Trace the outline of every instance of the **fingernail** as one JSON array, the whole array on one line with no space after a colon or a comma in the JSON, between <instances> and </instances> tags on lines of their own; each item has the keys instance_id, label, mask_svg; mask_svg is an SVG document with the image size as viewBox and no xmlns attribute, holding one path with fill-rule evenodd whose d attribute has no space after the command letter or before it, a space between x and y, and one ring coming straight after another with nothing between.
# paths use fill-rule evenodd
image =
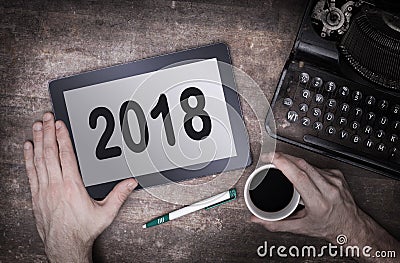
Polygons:
<instances>
[{"instance_id":1,"label":"fingernail","mask_svg":"<svg viewBox=\"0 0 400 263\"><path fill-rule=\"evenodd\" d=\"M135 187L137 185L133 182L132 182L128 184L127 187L131 192Z\"/></svg>"},{"instance_id":2,"label":"fingernail","mask_svg":"<svg viewBox=\"0 0 400 263\"><path fill-rule=\"evenodd\" d=\"M43 116L43 120L45 121L49 121L52 117L52 114L50 113L45 113Z\"/></svg>"},{"instance_id":3,"label":"fingernail","mask_svg":"<svg viewBox=\"0 0 400 263\"><path fill-rule=\"evenodd\" d=\"M60 129L61 127L62 126L60 121L57 121L55 124L56 129Z\"/></svg>"},{"instance_id":4,"label":"fingernail","mask_svg":"<svg viewBox=\"0 0 400 263\"><path fill-rule=\"evenodd\" d=\"M34 130L36 131L40 131L42 129L42 125L39 121L38 123L35 123L33 127Z\"/></svg>"},{"instance_id":5,"label":"fingernail","mask_svg":"<svg viewBox=\"0 0 400 263\"><path fill-rule=\"evenodd\" d=\"M25 142L24 144L24 148L25 150L29 150L31 146L32 145L28 142Z\"/></svg>"}]
</instances>

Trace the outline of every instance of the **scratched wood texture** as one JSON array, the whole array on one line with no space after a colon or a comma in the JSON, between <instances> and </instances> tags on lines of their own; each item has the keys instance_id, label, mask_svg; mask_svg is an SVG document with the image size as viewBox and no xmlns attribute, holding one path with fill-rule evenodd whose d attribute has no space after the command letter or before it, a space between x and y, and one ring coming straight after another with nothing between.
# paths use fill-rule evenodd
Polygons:
<instances>
[{"instance_id":1,"label":"scratched wood texture","mask_svg":"<svg viewBox=\"0 0 400 263\"><path fill-rule=\"evenodd\" d=\"M250 1L164 1L160 0L144 1L0 1L0 139L0 262L47 262L41 241L36 231L32 211L29 188L23 163L22 146L23 141L31 138L31 126L34 120L39 119L44 112L52 110L47 87L48 81L60 77L206 44L224 42L229 44L234 65L251 76L270 100L282 68L293 43L302 14L305 1L290 0ZM149 219L179 207L156 198L143 190L133 193L123 207L115 221L97 240L94 249L95 262L171 262L259 262L268 260L257 257L256 249L266 241L271 245L324 245L324 241L297 235L269 232L249 221L250 214L245 207L242 188L247 177L255 166L246 169L236 186L239 191L239 199L213 210L199 212L154 228L143 230L140 226ZM335 167L343 170L358 204L396 237L400 237L399 219L400 211L400 182L389 179L279 142L276 149L296 154L321 167ZM260 150L258 141L260 137L259 122L246 104L244 114L250 137L253 156L258 157ZM342 262L343 259L323 257L318 259L302 258L307 262ZM278 262L283 260L275 256L268 262ZM261 108L267 107L261 103L252 107ZM296 263L299 259L285 259Z\"/></svg>"}]
</instances>

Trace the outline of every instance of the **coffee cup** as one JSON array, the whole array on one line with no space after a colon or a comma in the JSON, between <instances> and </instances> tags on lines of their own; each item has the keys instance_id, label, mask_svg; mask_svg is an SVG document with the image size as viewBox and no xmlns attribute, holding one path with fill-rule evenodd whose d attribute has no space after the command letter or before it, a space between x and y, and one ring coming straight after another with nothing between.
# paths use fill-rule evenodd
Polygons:
<instances>
[{"instance_id":1,"label":"coffee cup","mask_svg":"<svg viewBox=\"0 0 400 263\"><path fill-rule=\"evenodd\" d=\"M260 167L253 171L246 182L244 190L245 203L252 214L261 219L269 221L275 221L284 219L293 213L299 205L303 205L300 195L291 182L286 177L283 173L272 164L268 164Z\"/></svg>"}]
</instances>

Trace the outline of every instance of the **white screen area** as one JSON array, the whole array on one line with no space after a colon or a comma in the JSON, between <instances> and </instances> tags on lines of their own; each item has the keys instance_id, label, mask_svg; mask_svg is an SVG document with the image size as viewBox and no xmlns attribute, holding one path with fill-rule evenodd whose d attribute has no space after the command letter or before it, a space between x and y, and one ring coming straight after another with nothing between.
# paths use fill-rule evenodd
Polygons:
<instances>
[{"instance_id":1,"label":"white screen area","mask_svg":"<svg viewBox=\"0 0 400 263\"><path fill-rule=\"evenodd\" d=\"M237 156L230 123L223 89L216 59L210 59L144 74L85 87L66 91L64 95L81 172L85 187L122 179L134 176L136 177L152 173L206 163L217 160ZM120 110L123 103L130 100L136 102L143 111L148 128L148 144L141 152L134 152L128 147L122 135L120 123ZM184 126L185 113L180 100L181 94L191 86L203 92L205 105L203 114L208 115L211 121L211 128L208 135L199 139L192 139L187 133ZM102 159L96 158L96 148L109 122L101 115L95 119L95 128L90 127L89 116L95 109L101 107L105 108L111 112L115 127L111 130L111 137L106 140L106 148L119 147L121 151L120 155ZM168 142L163 118L161 114L154 119L150 113L159 101L161 93L165 95L167 102L175 140L173 146ZM127 114L131 138L134 143L139 143L141 138L137 115L131 109ZM189 117L193 116L192 127L196 132L200 132L204 126L201 117L197 116L200 109L195 110L189 109ZM198 97L190 96L188 102L190 108L197 108L199 102ZM173 132L169 130L170 137Z\"/></svg>"}]
</instances>

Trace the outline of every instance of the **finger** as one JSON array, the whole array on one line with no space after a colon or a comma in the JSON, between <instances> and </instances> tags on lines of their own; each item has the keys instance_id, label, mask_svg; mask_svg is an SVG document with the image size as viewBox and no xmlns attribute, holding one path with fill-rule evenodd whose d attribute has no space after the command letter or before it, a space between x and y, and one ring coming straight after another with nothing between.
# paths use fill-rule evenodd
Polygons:
<instances>
[{"instance_id":1,"label":"finger","mask_svg":"<svg viewBox=\"0 0 400 263\"><path fill-rule=\"evenodd\" d=\"M271 153L263 153L261 156L261 158L262 162L267 163L271 163L273 159L275 153L273 152L269 152Z\"/></svg>"},{"instance_id":2,"label":"finger","mask_svg":"<svg viewBox=\"0 0 400 263\"><path fill-rule=\"evenodd\" d=\"M288 219L299 219L305 217L307 214L307 210L304 208L301 209L296 212L294 212L288 217L286 218Z\"/></svg>"},{"instance_id":3,"label":"finger","mask_svg":"<svg viewBox=\"0 0 400 263\"><path fill-rule=\"evenodd\" d=\"M252 216L250 221L261 225L265 227L268 231L275 232L283 232L300 233L303 228L304 223L302 219L288 219L277 221L267 221L259 218L255 216Z\"/></svg>"},{"instance_id":4,"label":"finger","mask_svg":"<svg viewBox=\"0 0 400 263\"><path fill-rule=\"evenodd\" d=\"M61 182L62 176L59 158L58 149L55 132L55 127L53 114L48 112L43 115L43 129L44 133L43 140L44 154L46 166L48 172L49 182L51 183L57 182Z\"/></svg>"},{"instance_id":5,"label":"finger","mask_svg":"<svg viewBox=\"0 0 400 263\"><path fill-rule=\"evenodd\" d=\"M322 170L313 166L309 164L303 159L290 155L282 153L277 153L282 155L288 159L309 175L312 180L314 176L318 180L320 176L321 178L320 172L321 174ZM261 160L266 163L272 163L272 161L274 157L274 153L266 153L261 155Z\"/></svg>"},{"instance_id":6,"label":"finger","mask_svg":"<svg viewBox=\"0 0 400 263\"><path fill-rule=\"evenodd\" d=\"M308 163L308 162L301 158L287 154L284 154L285 156L298 166L302 169L306 171L311 171L314 173L316 172L322 174L324 170L314 166Z\"/></svg>"},{"instance_id":7,"label":"finger","mask_svg":"<svg viewBox=\"0 0 400 263\"><path fill-rule=\"evenodd\" d=\"M291 181L294 186L298 191L302 197L305 203L307 203L315 197L315 195L318 191L313 183L305 171L304 171L298 167L284 155L281 153L276 153L272 162L278 169L282 171L285 176Z\"/></svg>"},{"instance_id":8,"label":"finger","mask_svg":"<svg viewBox=\"0 0 400 263\"><path fill-rule=\"evenodd\" d=\"M75 154L72 145L69 135L68 130L63 122L58 120L55 124L56 130L56 136L58 144L59 150L59 156L61 164L62 169L62 173L63 179L70 179L74 180L83 184L79 171Z\"/></svg>"},{"instance_id":9,"label":"finger","mask_svg":"<svg viewBox=\"0 0 400 263\"><path fill-rule=\"evenodd\" d=\"M123 181L117 184L114 188L103 201L102 203L104 208L107 212L106 213L113 219L114 219L123 203L124 203L132 191L136 188L138 184L136 180L132 178Z\"/></svg>"},{"instance_id":10,"label":"finger","mask_svg":"<svg viewBox=\"0 0 400 263\"><path fill-rule=\"evenodd\" d=\"M340 171L342 170L334 169L324 169L326 170L322 170L325 171L327 173L332 174L332 176L335 176L339 178L345 179L344 174Z\"/></svg>"},{"instance_id":11,"label":"finger","mask_svg":"<svg viewBox=\"0 0 400 263\"><path fill-rule=\"evenodd\" d=\"M39 186L42 187L46 187L48 184L48 176L43 153L43 126L41 122L36 122L33 126L33 131L34 153L34 162L38 177Z\"/></svg>"},{"instance_id":12,"label":"finger","mask_svg":"<svg viewBox=\"0 0 400 263\"><path fill-rule=\"evenodd\" d=\"M341 172L341 171L333 169L329 169L331 170L326 170L324 171L326 175L327 179L327 180L330 184L331 185L340 188L340 189L345 188L349 188L346 180L344 176Z\"/></svg>"},{"instance_id":13,"label":"finger","mask_svg":"<svg viewBox=\"0 0 400 263\"><path fill-rule=\"evenodd\" d=\"M335 183L331 180L333 177L333 181L337 182L337 179L343 179L345 182L343 173L340 170L336 169L321 169L310 164L306 161L300 158L286 154L283 154L294 163L308 174L312 180L318 187L319 188L323 187L322 191L327 190L324 188L329 187L329 183L335 185Z\"/></svg>"},{"instance_id":14,"label":"finger","mask_svg":"<svg viewBox=\"0 0 400 263\"><path fill-rule=\"evenodd\" d=\"M327 190L328 184L329 184L324 171L320 169L313 166L303 159L293 156L285 154L283 155L296 165L302 170L307 173L309 177L312 181L317 189L322 193L326 190Z\"/></svg>"},{"instance_id":15,"label":"finger","mask_svg":"<svg viewBox=\"0 0 400 263\"><path fill-rule=\"evenodd\" d=\"M36 195L38 191L38 180L36 171L34 163L34 156L32 143L28 141L27 140L24 144L24 156L26 169L31 191L32 196Z\"/></svg>"}]
</instances>

